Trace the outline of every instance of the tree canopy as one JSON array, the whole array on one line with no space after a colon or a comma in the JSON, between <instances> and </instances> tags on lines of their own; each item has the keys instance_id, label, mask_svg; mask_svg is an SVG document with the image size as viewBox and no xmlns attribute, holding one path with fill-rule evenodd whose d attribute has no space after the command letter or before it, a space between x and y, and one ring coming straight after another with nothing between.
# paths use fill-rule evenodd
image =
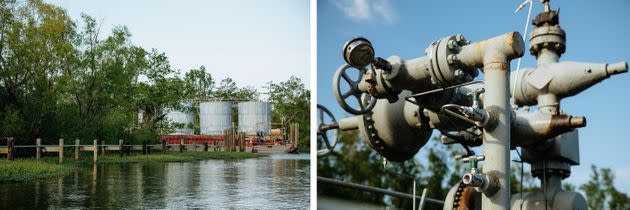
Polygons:
<instances>
[{"instance_id":1,"label":"tree canopy","mask_svg":"<svg viewBox=\"0 0 630 210\"><path fill-rule=\"evenodd\" d=\"M7 0L0 2L0 137L15 137L17 144L33 144L36 138L42 138L44 144L53 143L59 138L92 140L97 138L114 144L119 138L137 142L145 140L155 141L157 135L170 132L177 125L165 118L169 110L197 111L183 105L195 100L260 100L260 94L255 87L240 87L230 78L218 80L203 66L188 71L182 75L170 65L168 55L156 49L146 49L131 42L131 33L126 26L115 26L107 36L101 30L101 24L87 14L82 14L79 21L72 20L64 9L38 0L19 1ZM274 114L291 115L308 130L309 91L302 89L305 93L293 98L292 93L280 99L297 99L298 103L290 104L277 100L276 95L270 96L273 104L281 110L274 110ZM287 83L281 82L277 86L291 85L304 88L299 79L291 78ZM300 114L286 112L291 105L300 106Z\"/></svg>"}]
</instances>

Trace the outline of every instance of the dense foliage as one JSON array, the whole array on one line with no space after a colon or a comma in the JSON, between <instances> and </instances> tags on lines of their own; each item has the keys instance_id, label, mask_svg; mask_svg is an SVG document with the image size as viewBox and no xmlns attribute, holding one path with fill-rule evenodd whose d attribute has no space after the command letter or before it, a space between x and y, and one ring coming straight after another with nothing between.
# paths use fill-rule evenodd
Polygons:
<instances>
[{"instance_id":1,"label":"dense foliage","mask_svg":"<svg viewBox=\"0 0 630 210\"><path fill-rule=\"evenodd\" d=\"M465 170L469 170L469 166L453 159L458 154L465 154L464 150L458 145L442 145L437 138L433 138L423 147L415 158L401 163L388 163L385 168L381 156L364 142L357 131L343 132L336 151L318 159L317 164L318 176L328 177L349 182L372 186L401 192L412 193L412 178L416 180L418 193L421 189L426 188L428 197L443 200L450 189L460 180ZM614 175L610 169L592 166L591 180L579 186L587 200L590 209L628 209L630 205L630 199L626 193L621 192L614 187ZM391 197L380 194L364 192L332 185L318 185L318 194L340 198L386 205L391 208L411 209L412 205L411 201ZM530 171L522 171L522 165L514 162L511 171L511 193L526 192L531 192L540 188L539 180L532 177ZM566 191L575 191L576 187L566 181L563 186ZM426 203L426 209L442 209L441 205Z\"/></svg>"},{"instance_id":2,"label":"dense foliage","mask_svg":"<svg viewBox=\"0 0 630 210\"><path fill-rule=\"evenodd\" d=\"M155 49L147 50L130 42L131 32L124 26L114 27L107 37L103 35L100 24L93 18L84 14L78 22L73 21L64 9L38 0L19 1L13 0L2 0L0 4L0 137L14 137L17 144L33 144L36 138L42 138L44 144L56 143L58 138L90 140L100 139L113 144L120 138L135 142L146 140L155 142L157 135L169 132L176 126L192 126L175 124L166 119L166 113L170 110L183 110L185 104L193 100L259 100L259 91L251 87L239 87L230 77L218 81L202 66L183 75L171 67L167 55ZM270 95L275 114L288 115L308 130L309 93L298 78L292 78L286 82L272 85L273 90L280 90L285 85L292 85L294 92ZM306 129L302 134L309 135ZM289 102L284 99L296 99ZM299 106L294 110L291 106Z\"/></svg>"}]
</instances>

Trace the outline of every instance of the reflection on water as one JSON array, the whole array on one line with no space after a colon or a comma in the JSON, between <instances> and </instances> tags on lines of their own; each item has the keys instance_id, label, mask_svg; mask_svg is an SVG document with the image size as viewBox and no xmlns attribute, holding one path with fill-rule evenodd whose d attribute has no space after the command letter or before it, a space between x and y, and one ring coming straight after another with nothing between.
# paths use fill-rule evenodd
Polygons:
<instances>
[{"instance_id":1,"label":"reflection on water","mask_svg":"<svg viewBox=\"0 0 630 210\"><path fill-rule=\"evenodd\" d=\"M117 208L165 208L172 209L187 208L222 209L226 208L263 209L308 209L310 196L310 173L308 155L274 155L254 159L234 160L210 160L194 162L156 163L101 164L97 166L55 178L40 179L25 182L0 184L0 209L31 208L90 208L94 207Z\"/></svg>"}]
</instances>

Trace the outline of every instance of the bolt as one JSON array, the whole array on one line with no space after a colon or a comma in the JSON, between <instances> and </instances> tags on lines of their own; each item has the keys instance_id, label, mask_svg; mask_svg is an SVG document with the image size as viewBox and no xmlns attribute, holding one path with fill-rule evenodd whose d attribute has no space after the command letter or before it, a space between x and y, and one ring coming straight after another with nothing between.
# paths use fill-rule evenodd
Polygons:
<instances>
[{"instance_id":1,"label":"bolt","mask_svg":"<svg viewBox=\"0 0 630 210\"><path fill-rule=\"evenodd\" d=\"M460 46L458 44L455 40L450 40L447 42L447 46L449 50L458 50Z\"/></svg>"},{"instance_id":2,"label":"bolt","mask_svg":"<svg viewBox=\"0 0 630 210\"><path fill-rule=\"evenodd\" d=\"M458 69L454 71L454 76L458 78L462 78L464 75L465 74L463 70L459 69Z\"/></svg>"},{"instance_id":3,"label":"bolt","mask_svg":"<svg viewBox=\"0 0 630 210\"><path fill-rule=\"evenodd\" d=\"M458 33L455 37L455 39L460 45L464 45L467 44L467 41L463 35L459 34Z\"/></svg>"},{"instance_id":4,"label":"bolt","mask_svg":"<svg viewBox=\"0 0 630 210\"><path fill-rule=\"evenodd\" d=\"M450 54L447 56L447 60L448 64L453 64L459 61L458 60L458 59L456 55L454 54Z\"/></svg>"}]
</instances>

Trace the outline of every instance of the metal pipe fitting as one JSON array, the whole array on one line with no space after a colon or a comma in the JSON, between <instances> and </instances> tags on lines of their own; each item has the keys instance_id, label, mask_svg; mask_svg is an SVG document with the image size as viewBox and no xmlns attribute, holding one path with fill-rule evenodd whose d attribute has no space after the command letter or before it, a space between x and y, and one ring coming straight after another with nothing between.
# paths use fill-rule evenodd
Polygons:
<instances>
[{"instance_id":1,"label":"metal pipe fitting","mask_svg":"<svg viewBox=\"0 0 630 210\"><path fill-rule=\"evenodd\" d=\"M481 187L484 183L484 178L482 174L479 174L467 173L463 176L462 180L464 184L474 187Z\"/></svg>"},{"instance_id":2,"label":"metal pipe fitting","mask_svg":"<svg viewBox=\"0 0 630 210\"><path fill-rule=\"evenodd\" d=\"M617 74L626 73L628 69L626 62L619 62L610 64L602 63L588 63L565 61L566 62L555 63L544 65L535 69L522 69L516 74L512 75L510 83L516 85L511 85L511 93L514 93L513 97L517 105L522 106L526 106L537 105L542 108L549 106L557 106L558 100L575 95L611 76Z\"/></svg>"},{"instance_id":3,"label":"metal pipe fitting","mask_svg":"<svg viewBox=\"0 0 630 210\"><path fill-rule=\"evenodd\" d=\"M462 179L462 183L474 187L477 191L486 195L486 197L490 197L496 194L499 190L499 185L497 176L493 174L466 173Z\"/></svg>"},{"instance_id":4,"label":"metal pipe fitting","mask_svg":"<svg viewBox=\"0 0 630 210\"><path fill-rule=\"evenodd\" d=\"M512 32L501 35L482 41L473 43L463 46L457 57L458 57L461 63L471 68L475 68L490 65L499 65L505 69L509 63L508 61L515 58L523 56L524 52L524 42L522 36L517 32Z\"/></svg>"},{"instance_id":5,"label":"metal pipe fitting","mask_svg":"<svg viewBox=\"0 0 630 210\"><path fill-rule=\"evenodd\" d=\"M359 125L359 121L361 120L361 116L355 116L351 117L345 118L340 119L338 125L339 129L343 131L352 130L358 129Z\"/></svg>"},{"instance_id":6,"label":"metal pipe fitting","mask_svg":"<svg viewBox=\"0 0 630 210\"><path fill-rule=\"evenodd\" d=\"M533 112L517 111L513 113L514 117L511 130L512 146L525 146L541 142L580 127L586 126L586 118L581 116L574 116L563 114L558 115L539 111Z\"/></svg>"}]
</instances>

